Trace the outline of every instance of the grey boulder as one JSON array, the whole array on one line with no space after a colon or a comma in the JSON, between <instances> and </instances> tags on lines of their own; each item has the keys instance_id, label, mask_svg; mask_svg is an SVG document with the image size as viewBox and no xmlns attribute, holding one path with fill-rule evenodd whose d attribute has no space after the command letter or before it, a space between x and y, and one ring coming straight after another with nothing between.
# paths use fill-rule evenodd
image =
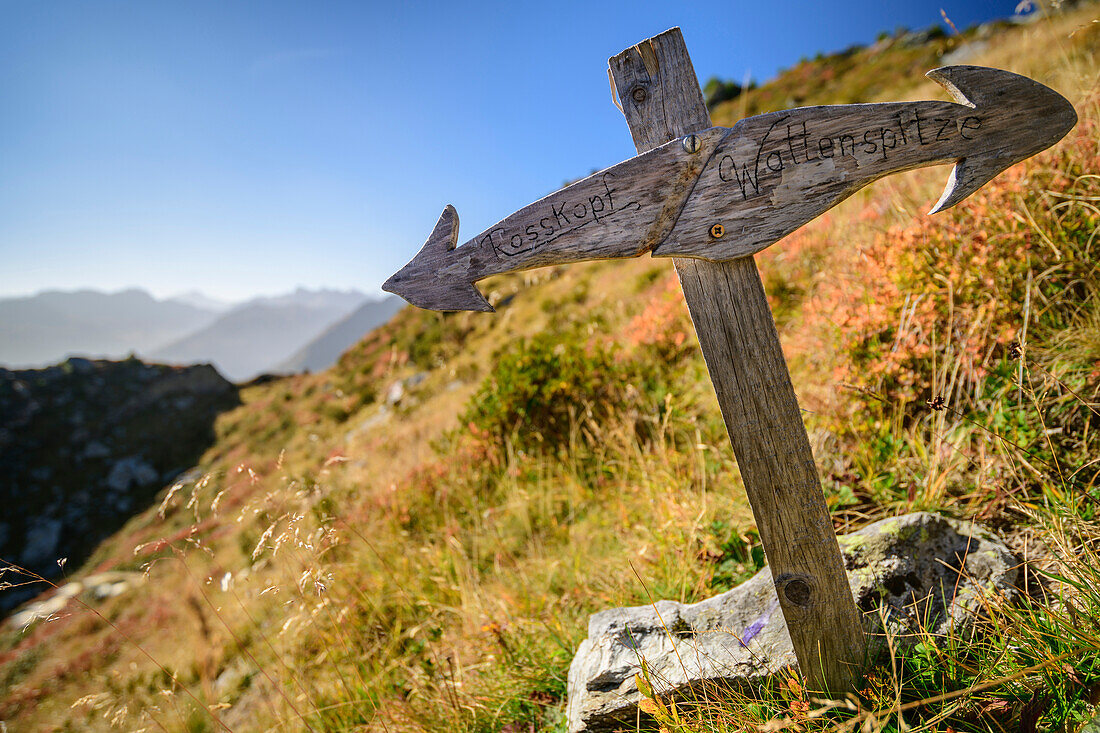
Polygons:
<instances>
[{"instance_id":1,"label":"grey boulder","mask_svg":"<svg viewBox=\"0 0 1100 733\"><path fill-rule=\"evenodd\" d=\"M661 600L652 605L604 610L590 617L588 638L580 644L569 671L567 719L570 733L612 730L635 723L641 697L634 680L644 657L655 693L677 695L708 684L733 685L757 680L797 664L769 570L767 566L744 584L694 605ZM882 621L898 645L921 638L920 629L935 635L965 634L988 595L1015 596L1019 565L1002 541L972 523L921 512L877 522L839 538L851 589L873 644L884 639Z\"/></svg>"}]
</instances>

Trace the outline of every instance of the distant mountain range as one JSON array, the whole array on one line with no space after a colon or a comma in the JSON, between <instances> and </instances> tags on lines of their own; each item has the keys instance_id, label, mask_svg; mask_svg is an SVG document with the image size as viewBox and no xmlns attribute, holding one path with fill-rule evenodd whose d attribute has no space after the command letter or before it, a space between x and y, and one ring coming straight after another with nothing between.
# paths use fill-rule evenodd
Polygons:
<instances>
[{"instance_id":1,"label":"distant mountain range","mask_svg":"<svg viewBox=\"0 0 1100 733\"><path fill-rule=\"evenodd\" d=\"M101 358L120 358L132 352L142 353L209 325L218 317L218 312L173 300L157 300L143 290L131 289L111 294L89 290L69 292L45 291L33 296L0 300L0 363L11 368L32 368L55 363L71 355Z\"/></svg>"},{"instance_id":2,"label":"distant mountain range","mask_svg":"<svg viewBox=\"0 0 1100 733\"><path fill-rule=\"evenodd\" d=\"M168 302L173 302L191 306L203 310L218 313L226 311L233 307L234 303L220 300L210 297L196 290L193 290L171 297Z\"/></svg>"},{"instance_id":3,"label":"distant mountain range","mask_svg":"<svg viewBox=\"0 0 1100 733\"><path fill-rule=\"evenodd\" d=\"M291 294L270 298L257 298L233 308L202 329L163 347L152 350L148 355L153 361L177 364L211 361L223 375L234 381L246 380L264 372L279 371L279 365L335 323L366 302L368 296L356 291L308 291L300 289Z\"/></svg>"},{"instance_id":4,"label":"distant mountain range","mask_svg":"<svg viewBox=\"0 0 1100 733\"><path fill-rule=\"evenodd\" d=\"M276 367L276 371L281 373L294 372L317 372L328 368L333 365L346 350L370 331L386 322L404 306L404 301L396 296L389 296L381 300L366 302L353 312L331 326L320 335Z\"/></svg>"},{"instance_id":5,"label":"distant mountain range","mask_svg":"<svg viewBox=\"0 0 1100 733\"><path fill-rule=\"evenodd\" d=\"M49 291L22 298L0 299L0 364L16 369L49 365L74 355L98 358L119 358L133 353L150 360L175 364L213 363L224 376L235 381L247 380L261 373L325 369L369 330L385 322L401 306L401 300L391 297L377 301L358 291L304 290L273 297L259 297L237 305L223 303L194 292L162 301L137 288L110 294L89 290L71 292Z\"/></svg>"}]
</instances>

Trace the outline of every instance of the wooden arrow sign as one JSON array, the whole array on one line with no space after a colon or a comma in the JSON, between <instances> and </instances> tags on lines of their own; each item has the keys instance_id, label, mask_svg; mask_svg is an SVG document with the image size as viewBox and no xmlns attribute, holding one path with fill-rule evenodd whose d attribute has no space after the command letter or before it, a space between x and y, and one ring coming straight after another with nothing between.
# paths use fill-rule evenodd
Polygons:
<instances>
[{"instance_id":1,"label":"wooden arrow sign","mask_svg":"<svg viewBox=\"0 0 1100 733\"><path fill-rule=\"evenodd\" d=\"M918 167L955 162L946 188L931 214L955 205L1007 167L1056 143L1076 124L1076 114L1067 100L1042 84L1009 72L973 66L948 66L927 74L946 88L958 102L920 102L804 107L742 119L732 128L713 127L670 142L586 178L521 209L457 248L458 216L448 205L423 249L382 287L421 307L436 310L494 310L472 283L491 275L577 261L637 256L646 254L725 261L759 252L881 176Z\"/></svg>"},{"instance_id":2,"label":"wooden arrow sign","mask_svg":"<svg viewBox=\"0 0 1100 733\"><path fill-rule=\"evenodd\" d=\"M772 316L753 255L877 178L896 171L954 161L952 174L934 212L956 204L1005 168L1057 142L1075 125L1076 114L1065 98L1032 80L1003 71L969 66L947 67L928 73L958 101L807 107L744 119L731 128L712 127L682 35L675 27L611 58L609 69L639 155L534 202L457 248L458 214L448 205L423 249L382 287L419 306L439 310L494 310L473 284L489 275L582 260L637 256L646 252L673 258L754 515L793 646L810 689L843 692L855 688L866 643Z\"/></svg>"}]
</instances>

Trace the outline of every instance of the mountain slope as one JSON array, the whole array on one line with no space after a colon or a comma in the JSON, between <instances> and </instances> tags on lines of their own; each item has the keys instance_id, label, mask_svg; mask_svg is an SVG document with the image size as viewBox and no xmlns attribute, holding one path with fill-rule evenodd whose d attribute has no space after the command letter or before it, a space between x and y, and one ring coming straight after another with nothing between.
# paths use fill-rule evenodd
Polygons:
<instances>
[{"instance_id":1,"label":"mountain slope","mask_svg":"<svg viewBox=\"0 0 1100 733\"><path fill-rule=\"evenodd\" d=\"M305 371L313 372L325 370L334 365L341 355L371 331L387 321L406 304L403 300L395 296L389 296L380 300L365 303L356 310L327 329L319 336L304 346L292 356L275 367L277 373L291 373Z\"/></svg>"},{"instance_id":2,"label":"mountain slope","mask_svg":"<svg viewBox=\"0 0 1100 733\"><path fill-rule=\"evenodd\" d=\"M699 600L751 576L764 560L671 262L642 258L545 269L483 282L497 313L438 314L407 308L350 348L329 371L245 387L241 407L222 416L198 478L164 490L159 507L135 518L103 544L74 578L110 570L145 572L149 580L117 598L63 597L56 619L0 635L0 718L24 729L232 729L561 731L568 663L592 613L612 606ZM1065 18L999 31L982 62L1027 74L1061 91L1077 104L1082 123L1059 147L1009 170L958 208L932 218L923 214L942 188L947 168L895 176L870 187L758 256L836 525L849 530L879 517L923 509L980 520L1006 533L1030 561L1048 537L1069 563L1056 569L1086 591L1066 590L1053 610L1036 597L1030 623L991 603L991 636L944 651L930 641L869 673L852 706L824 704L794 681L750 690L753 701L701 689L701 709L679 708L684 731L828 730L860 727L845 708L857 705L881 723L961 730L1077 730L1090 710L1100 664L1100 579L1087 568L1095 548L1100 424L1093 408L1100 390L1100 286L1095 265L1100 134L1100 30L1093 5ZM838 55L801 64L774 83L808 103L838 100L835 89L863 83ZM942 99L935 86L881 71L884 93ZM908 64L911 46L883 46L880 70ZM1069 535L1052 534L1047 518L1071 524Z\"/></svg>"}]
</instances>

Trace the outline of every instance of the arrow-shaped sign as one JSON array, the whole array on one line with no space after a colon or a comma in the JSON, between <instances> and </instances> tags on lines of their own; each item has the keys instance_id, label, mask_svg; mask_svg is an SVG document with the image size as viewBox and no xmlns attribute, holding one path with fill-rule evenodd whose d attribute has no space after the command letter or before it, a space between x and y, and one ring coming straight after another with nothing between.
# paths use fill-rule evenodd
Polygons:
<instances>
[{"instance_id":1,"label":"arrow-shaped sign","mask_svg":"<svg viewBox=\"0 0 1100 733\"><path fill-rule=\"evenodd\" d=\"M417 306L435 310L494 310L473 283L488 276L554 264L651 254L725 261L757 253L883 175L920 167L955 162L947 187L931 213L953 206L1006 168L1056 143L1076 124L1076 115L1068 100L1046 86L1010 72L974 66L950 66L931 71L928 76L946 88L958 103L932 101L807 107L765 114L741 120L732 128L714 127L673 141L576 182L512 214L457 248L458 213L448 205L420 253L382 286Z\"/></svg>"},{"instance_id":2,"label":"arrow-shaped sign","mask_svg":"<svg viewBox=\"0 0 1100 733\"><path fill-rule=\"evenodd\" d=\"M935 212L957 203L1005 168L1055 143L1073 127L1077 117L1066 99L1038 83L1004 71L967 66L947 67L928 73L958 101L812 107L777 112L742 120L732 128L712 127L681 33L676 27L621 52L609 61L609 73L640 155L565 188L513 214L457 249L458 214L448 205L422 251L383 286L419 306L439 310L493 310L473 283L489 275L588 259L637 256L645 253L672 256L754 515L793 646L810 690L845 692L856 688L866 643L770 309L753 255L872 181L891 172L951 162L956 164Z\"/></svg>"}]
</instances>

